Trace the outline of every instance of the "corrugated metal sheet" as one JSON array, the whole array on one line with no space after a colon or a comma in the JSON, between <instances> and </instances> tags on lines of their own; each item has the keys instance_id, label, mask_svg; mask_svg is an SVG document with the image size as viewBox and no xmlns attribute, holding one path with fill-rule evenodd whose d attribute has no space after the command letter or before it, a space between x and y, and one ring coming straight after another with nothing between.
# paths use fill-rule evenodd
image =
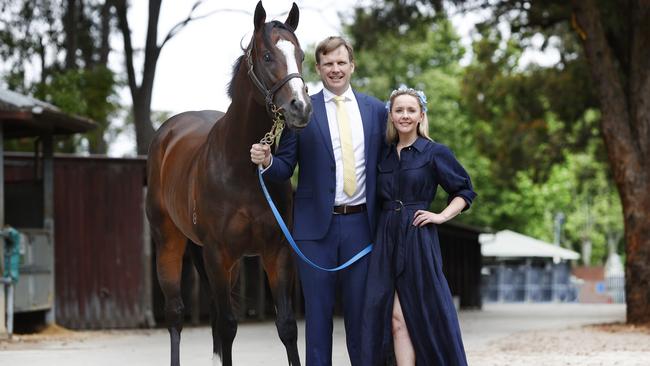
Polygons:
<instances>
[{"instance_id":1,"label":"corrugated metal sheet","mask_svg":"<svg viewBox=\"0 0 650 366\"><path fill-rule=\"evenodd\" d=\"M118 159L65 157L57 156L55 160L55 257L56 315L58 324L75 329L87 329L137 327L145 324L145 302L152 301L155 310L162 310L163 302L155 277L155 267L145 263L150 257L144 253L143 235L144 231L143 198L145 175L145 159ZM479 230L452 223L439 226L444 271L453 295L459 296L461 308L477 308L481 306L480 287L481 254L478 240ZM252 275L259 272L259 263L250 258L244 267L245 285L235 287L242 318L257 319L274 316L270 293L265 286L259 286L263 276ZM22 157L19 165L15 157L10 157L7 165L12 165L14 170L8 169L6 179L17 183L34 171L24 163L29 157ZM188 314L191 313L192 303L189 292L192 286L191 275L183 283ZM293 303L299 315L302 309L300 288L297 284ZM207 319L207 297L200 291L205 306L201 307L202 318ZM147 288L145 270L149 270L154 282ZM162 311L157 311L158 320L162 320Z\"/></svg>"},{"instance_id":2,"label":"corrugated metal sheet","mask_svg":"<svg viewBox=\"0 0 650 366\"><path fill-rule=\"evenodd\" d=\"M144 324L145 315L144 302L145 287L143 231L144 227L143 202L146 163L144 159L125 159L66 157L57 156L54 161L55 247L55 306L57 323L69 328L85 329L136 327ZM27 175L30 157L9 156L7 180L16 182Z\"/></svg>"},{"instance_id":3,"label":"corrugated metal sheet","mask_svg":"<svg viewBox=\"0 0 650 366\"><path fill-rule=\"evenodd\" d=\"M145 172L145 162L136 160L67 158L69 159L55 159L55 195L56 317L59 324L72 328L101 328L134 327L144 323L144 314L142 306L143 283L143 188Z\"/></svg>"}]
</instances>

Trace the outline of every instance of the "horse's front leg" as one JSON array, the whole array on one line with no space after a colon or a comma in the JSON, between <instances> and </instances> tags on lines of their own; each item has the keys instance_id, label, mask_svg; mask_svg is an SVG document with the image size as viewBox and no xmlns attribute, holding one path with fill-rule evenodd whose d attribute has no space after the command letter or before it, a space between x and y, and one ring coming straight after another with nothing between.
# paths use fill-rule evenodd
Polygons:
<instances>
[{"instance_id":1,"label":"horse's front leg","mask_svg":"<svg viewBox=\"0 0 650 366\"><path fill-rule=\"evenodd\" d=\"M230 270L233 266L232 262L228 261L218 248L224 248L220 245L209 246L204 247L203 253L204 257L204 265L211 291L213 308L211 311L214 317L212 321L213 347L214 357L218 356L221 360L224 366L232 366L232 344L237 331L237 321L232 309Z\"/></svg>"},{"instance_id":2,"label":"horse's front leg","mask_svg":"<svg viewBox=\"0 0 650 366\"><path fill-rule=\"evenodd\" d=\"M285 245L279 245L277 251L273 253L264 253L262 258L269 282L270 287L276 307L276 325L278 334L286 349L289 366L300 366L300 359L297 346L297 326L292 306L291 295L291 291L295 275L295 270L289 247L286 243Z\"/></svg>"}]
</instances>

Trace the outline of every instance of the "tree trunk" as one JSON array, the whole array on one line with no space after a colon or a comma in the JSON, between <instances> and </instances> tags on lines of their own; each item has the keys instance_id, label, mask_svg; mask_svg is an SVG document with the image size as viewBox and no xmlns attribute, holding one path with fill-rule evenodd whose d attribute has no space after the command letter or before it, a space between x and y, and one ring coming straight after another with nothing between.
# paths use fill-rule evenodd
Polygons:
<instances>
[{"instance_id":1,"label":"tree trunk","mask_svg":"<svg viewBox=\"0 0 650 366\"><path fill-rule=\"evenodd\" d=\"M141 83L138 87L136 80L133 59L133 52L130 29L128 22L127 13L128 6L126 0L114 0L114 4L118 18L119 27L123 35L128 82L132 98L132 104L136 136L137 151L138 155L146 155L155 130L151 121L151 100L157 62L161 47L157 45L157 31L161 0L149 0L149 13L142 79Z\"/></svg>"},{"instance_id":2,"label":"tree trunk","mask_svg":"<svg viewBox=\"0 0 650 366\"><path fill-rule=\"evenodd\" d=\"M72 70L77 68L76 59L77 61L77 56L76 52L78 48L78 35L76 25L79 20L78 13L78 7L77 0L68 0L63 18L63 23L65 34L65 47L66 51L65 62L65 70Z\"/></svg>"},{"instance_id":3,"label":"tree trunk","mask_svg":"<svg viewBox=\"0 0 650 366\"><path fill-rule=\"evenodd\" d=\"M145 103L134 100L133 109L135 125L136 139L136 147L138 155L147 155L149 146L153 138L155 131L151 119L151 112L150 103ZM150 90L148 94L152 94Z\"/></svg>"},{"instance_id":4,"label":"tree trunk","mask_svg":"<svg viewBox=\"0 0 650 366\"><path fill-rule=\"evenodd\" d=\"M616 55L605 34L597 0L572 0L573 7L577 22L578 32L582 39L591 74L597 88L602 114L602 129L610 164L622 202L624 216L626 249L626 295L628 323L638 324L650 322L650 130L650 21L650 3L640 0L628 2L632 9L628 36L632 39L630 55ZM624 59L629 60L629 67L623 63Z\"/></svg>"},{"instance_id":5,"label":"tree trunk","mask_svg":"<svg viewBox=\"0 0 650 366\"><path fill-rule=\"evenodd\" d=\"M108 58L111 50L109 38L112 30L111 27L111 22L112 16L110 11L111 7L110 1L106 1L101 10L101 24L100 28L101 34L101 38L99 52L99 65L108 65Z\"/></svg>"}]
</instances>

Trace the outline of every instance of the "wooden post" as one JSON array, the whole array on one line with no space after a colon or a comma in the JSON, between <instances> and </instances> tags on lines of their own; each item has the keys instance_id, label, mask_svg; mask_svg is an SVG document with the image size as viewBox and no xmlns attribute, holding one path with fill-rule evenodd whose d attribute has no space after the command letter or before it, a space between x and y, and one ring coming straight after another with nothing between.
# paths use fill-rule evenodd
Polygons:
<instances>
[{"instance_id":1,"label":"wooden post","mask_svg":"<svg viewBox=\"0 0 650 366\"><path fill-rule=\"evenodd\" d=\"M4 228L5 221L4 204L4 143L3 124L0 122L0 229ZM7 334L5 319L6 310L5 307L5 286L0 281L0 336L3 336ZM4 273L4 240L0 240L1 245L0 246L0 277L2 277Z\"/></svg>"},{"instance_id":2,"label":"wooden post","mask_svg":"<svg viewBox=\"0 0 650 366\"><path fill-rule=\"evenodd\" d=\"M44 217L43 228L47 231L52 244L52 253L53 257L49 259L53 262L56 254L55 247L54 224L54 179L53 156L53 134L50 132L41 136L43 151L43 179ZM52 266L51 280L52 296L52 301L50 309L46 311L45 321L47 325L55 324L56 304L56 299L55 278L56 268Z\"/></svg>"}]
</instances>

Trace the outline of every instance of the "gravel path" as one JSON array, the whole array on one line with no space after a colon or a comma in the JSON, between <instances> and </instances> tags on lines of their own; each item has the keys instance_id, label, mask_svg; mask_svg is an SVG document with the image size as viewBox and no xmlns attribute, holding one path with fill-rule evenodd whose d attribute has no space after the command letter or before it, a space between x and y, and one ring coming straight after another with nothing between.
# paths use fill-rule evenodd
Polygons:
<instances>
[{"instance_id":1,"label":"gravel path","mask_svg":"<svg viewBox=\"0 0 650 366\"><path fill-rule=\"evenodd\" d=\"M489 366L524 365L650 365L650 328L623 325L626 309L622 305L538 304L485 305L482 311L461 311L460 318L469 365ZM0 340L0 365L65 365L69 366L94 365L168 365L168 335L165 329L116 331L76 332L55 328L41 334L16 336L13 340ZM233 351L235 365L286 365L286 356L272 322L240 324ZM210 330L205 327L185 328L182 334L181 357L183 365L212 365ZM335 323L333 365L348 366L342 321L338 319ZM299 324L301 357L304 361L304 322Z\"/></svg>"}]
</instances>

